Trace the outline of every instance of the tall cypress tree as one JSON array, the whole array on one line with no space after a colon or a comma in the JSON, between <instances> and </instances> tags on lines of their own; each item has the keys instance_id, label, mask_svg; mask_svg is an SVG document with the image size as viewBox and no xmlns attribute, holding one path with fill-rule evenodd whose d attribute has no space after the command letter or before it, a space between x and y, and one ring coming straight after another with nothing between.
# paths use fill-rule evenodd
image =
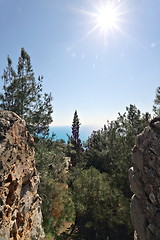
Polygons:
<instances>
[{"instance_id":1,"label":"tall cypress tree","mask_svg":"<svg viewBox=\"0 0 160 240\"><path fill-rule=\"evenodd\" d=\"M40 132L44 136L48 134L49 129L49 125L52 121L52 117L51 115L53 111L51 103L52 99L51 94L43 93L42 87L42 83L43 77L39 76L37 81L36 81L32 67L30 57L23 47L18 62L17 71L14 70L12 66L12 60L8 55L7 61L8 65L4 71L2 78L3 82L3 93L0 94L0 108L6 110L10 110L16 113L26 121L27 127L30 133L35 134L39 134Z\"/></svg>"},{"instance_id":2,"label":"tall cypress tree","mask_svg":"<svg viewBox=\"0 0 160 240\"><path fill-rule=\"evenodd\" d=\"M75 144L75 145L79 145L80 142L79 135L80 124L77 112L77 110L75 110L74 117L73 116L72 131L72 138Z\"/></svg>"},{"instance_id":3,"label":"tall cypress tree","mask_svg":"<svg viewBox=\"0 0 160 240\"><path fill-rule=\"evenodd\" d=\"M83 152L82 144L79 136L80 124L77 112L77 110L76 109L74 115L73 119L72 128L72 134L70 138L69 136L68 149L68 154L71 158L71 163L73 167L77 165L76 164L80 161L82 150Z\"/></svg>"}]
</instances>

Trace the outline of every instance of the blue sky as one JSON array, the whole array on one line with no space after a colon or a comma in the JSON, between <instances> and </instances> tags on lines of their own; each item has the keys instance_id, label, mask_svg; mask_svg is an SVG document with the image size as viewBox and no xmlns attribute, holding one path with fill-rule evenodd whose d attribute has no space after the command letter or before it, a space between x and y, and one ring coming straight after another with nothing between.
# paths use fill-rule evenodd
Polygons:
<instances>
[{"instance_id":1,"label":"blue sky","mask_svg":"<svg viewBox=\"0 0 160 240\"><path fill-rule=\"evenodd\" d=\"M111 120L116 119L118 112L123 113L129 104L134 104L143 112L147 111L151 112L156 90L160 83L160 0L114 0L114 8L118 8L117 12L120 16L116 23L117 27L113 27L107 30L107 35L100 27L89 34L96 24L94 13L96 14L102 4L108 3L112 1L94 0L4 0L0 0L0 31L1 35L0 54L0 75L8 62L6 60L8 53L13 61L13 65L16 66L20 52L21 47L24 47L31 57L32 66L36 76L40 75L44 75L44 91L52 93L54 99L53 104L54 111L53 116L55 126L62 125L71 125L75 108L78 112L80 122L84 125L96 125L103 126L107 120Z\"/></svg>"}]
</instances>

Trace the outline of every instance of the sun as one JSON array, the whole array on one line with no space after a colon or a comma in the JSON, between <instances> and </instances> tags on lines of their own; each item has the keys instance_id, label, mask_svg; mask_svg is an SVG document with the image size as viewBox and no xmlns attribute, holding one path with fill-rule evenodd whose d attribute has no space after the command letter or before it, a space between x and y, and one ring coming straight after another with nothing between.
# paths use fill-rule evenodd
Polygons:
<instances>
[{"instance_id":1,"label":"sun","mask_svg":"<svg viewBox=\"0 0 160 240\"><path fill-rule=\"evenodd\" d=\"M124 3L126 1L118 0L95 0L97 1L93 1L90 7L90 10L84 9L78 9L80 10L78 11L87 16L88 20L87 25L90 26L90 27L87 32L83 38L85 38L98 31L99 31L100 35L100 36L104 36L104 40L108 42L108 38L112 35L114 35L118 32L124 33L123 32L122 28L124 21L123 16L128 12L125 10Z\"/></svg>"},{"instance_id":2,"label":"sun","mask_svg":"<svg viewBox=\"0 0 160 240\"><path fill-rule=\"evenodd\" d=\"M117 8L113 6L108 4L109 5L101 6L101 7L97 9L97 13L95 14L95 18L96 28L100 28L98 29L102 30L100 31L105 33L110 30L113 31L114 27L116 29L118 26L119 20L120 22L119 15L120 14L117 9Z\"/></svg>"},{"instance_id":3,"label":"sun","mask_svg":"<svg viewBox=\"0 0 160 240\"><path fill-rule=\"evenodd\" d=\"M99 5L95 5L94 9L96 10L94 11L89 13L89 14L92 19L93 26L91 31L100 30L100 32L106 36L106 35L110 33L114 33L120 30L121 30L121 23L123 22L123 18L124 12L122 9L122 6L121 1L115 0L102 1Z\"/></svg>"}]
</instances>

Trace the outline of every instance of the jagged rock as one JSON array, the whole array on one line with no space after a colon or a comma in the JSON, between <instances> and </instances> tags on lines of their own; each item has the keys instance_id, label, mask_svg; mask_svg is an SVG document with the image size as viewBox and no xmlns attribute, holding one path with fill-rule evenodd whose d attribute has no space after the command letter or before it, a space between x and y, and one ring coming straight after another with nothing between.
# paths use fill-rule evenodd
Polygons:
<instances>
[{"instance_id":1,"label":"jagged rock","mask_svg":"<svg viewBox=\"0 0 160 240\"><path fill-rule=\"evenodd\" d=\"M0 239L13 240L37 240L44 239L44 232L41 225L42 221L42 217L40 205L41 205L41 199L37 193L37 189L39 182L39 177L35 168L34 151L33 145L34 141L32 137L27 133L25 123L19 116L12 112L8 111L0 111Z\"/></svg>"},{"instance_id":2,"label":"jagged rock","mask_svg":"<svg viewBox=\"0 0 160 240\"><path fill-rule=\"evenodd\" d=\"M137 136L134 147L132 153L132 162L133 166L129 170L129 176L130 186L131 190L134 194L131 200L131 205L130 210L131 214L131 218L134 229L134 240L160 240L160 118L156 118L151 121L150 126L146 127L142 133Z\"/></svg>"},{"instance_id":3,"label":"jagged rock","mask_svg":"<svg viewBox=\"0 0 160 240\"><path fill-rule=\"evenodd\" d=\"M135 227L137 235L136 238L138 235L138 239L142 239L147 240L147 238L145 230L145 216L142 211L141 204L137 197L135 196L137 195L133 195L132 199L131 200L131 219L134 227Z\"/></svg>"}]
</instances>

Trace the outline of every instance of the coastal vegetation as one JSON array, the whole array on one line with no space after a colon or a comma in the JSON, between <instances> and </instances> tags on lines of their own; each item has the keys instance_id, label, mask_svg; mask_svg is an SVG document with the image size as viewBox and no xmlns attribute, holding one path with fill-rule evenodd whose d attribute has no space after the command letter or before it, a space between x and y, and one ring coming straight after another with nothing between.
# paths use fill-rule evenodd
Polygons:
<instances>
[{"instance_id":1,"label":"coastal vegetation","mask_svg":"<svg viewBox=\"0 0 160 240\"><path fill-rule=\"evenodd\" d=\"M35 155L37 167L40 177L39 193L42 199L43 225L46 235L46 239L63 240L120 240L129 240L133 239L133 231L130 220L129 207L131 195L128 178L128 170L131 165L131 152L134 145L135 137L138 134L146 127L151 119L151 114L147 112L143 114L133 103L128 106L123 114L119 113L116 120L109 121L100 129L92 133L83 145L79 136L80 126L80 121L77 110L74 113L72 127L71 125L72 133L68 138L67 144L63 139L55 141L54 134L49 138L49 125L52 121L52 115L53 110L51 102L52 98L51 94L43 93L42 82L44 77L39 77L36 82L28 53L22 48L16 71L12 68L12 61L8 55L7 66L2 76L3 84L3 88L0 97L0 108L13 111L26 121L28 131L35 137ZM160 114L160 88L158 88L156 94L155 100L153 108L155 116Z\"/></svg>"}]
</instances>

